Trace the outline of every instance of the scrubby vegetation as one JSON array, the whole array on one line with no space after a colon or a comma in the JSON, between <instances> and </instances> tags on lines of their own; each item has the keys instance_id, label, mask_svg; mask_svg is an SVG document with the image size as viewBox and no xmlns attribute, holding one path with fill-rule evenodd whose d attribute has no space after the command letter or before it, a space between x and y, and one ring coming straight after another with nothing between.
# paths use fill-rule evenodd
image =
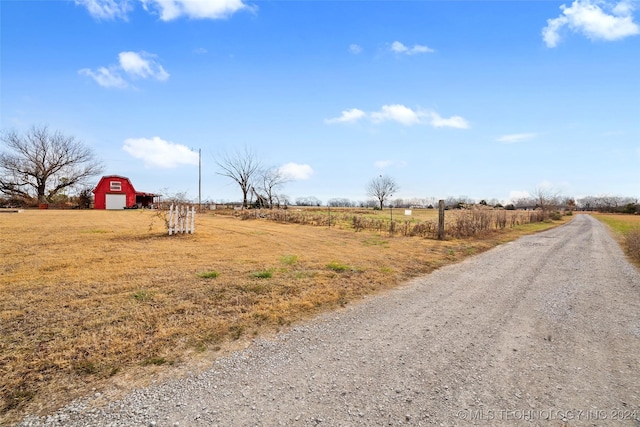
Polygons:
<instances>
[{"instance_id":1,"label":"scrubby vegetation","mask_svg":"<svg viewBox=\"0 0 640 427\"><path fill-rule=\"evenodd\" d=\"M364 230L386 233L408 237L436 238L438 229L437 210L413 210L415 216L407 217L401 214L402 210L396 210L395 219L392 211L363 209L349 209L335 210L316 208L297 209L225 211L244 220L263 219L277 222L324 227L332 227L359 232ZM495 209L488 207L474 207L476 208L448 210L445 217L445 233L448 238L464 238L485 235L489 233L526 224L549 220L560 221L563 215L560 211L528 210L515 210Z\"/></svg>"}]
</instances>

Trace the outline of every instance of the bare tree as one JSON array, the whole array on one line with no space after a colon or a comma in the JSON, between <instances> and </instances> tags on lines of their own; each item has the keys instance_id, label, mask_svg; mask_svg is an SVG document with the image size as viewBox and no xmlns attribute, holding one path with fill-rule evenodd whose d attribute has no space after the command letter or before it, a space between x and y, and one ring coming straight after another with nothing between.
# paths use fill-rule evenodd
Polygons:
<instances>
[{"instance_id":1,"label":"bare tree","mask_svg":"<svg viewBox=\"0 0 640 427\"><path fill-rule=\"evenodd\" d=\"M543 187L538 186L535 190L533 196L537 207L543 210L543 212L548 212L556 208L559 203L559 192L558 192L551 188Z\"/></svg>"},{"instance_id":2,"label":"bare tree","mask_svg":"<svg viewBox=\"0 0 640 427\"><path fill-rule=\"evenodd\" d=\"M351 207L356 206L356 204L347 198L334 198L327 201L327 206L332 207Z\"/></svg>"},{"instance_id":3,"label":"bare tree","mask_svg":"<svg viewBox=\"0 0 640 427\"><path fill-rule=\"evenodd\" d=\"M314 196L309 196L305 197L297 197L295 201L297 206L316 206L318 207L322 205L322 201L316 197Z\"/></svg>"},{"instance_id":4,"label":"bare tree","mask_svg":"<svg viewBox=\"0 0 640 427\"><path fill-rule=\"evenodd\" d=\"M275 202L279 205L277 193L275 191L289 181L288 177L276 168L268 168L260 171L261 188L265 195L268 202L269 208L273 208Z\"/></svg>"},{"instance_id":5,"label":"bare tree","mask_svg":"<svg viewBox=\"0 0 640 427\"><path fill-rule=\"evenodd\" d=\"M382 209L384 204L385 200L389 199L399 188L399 187L393 178L388 176L384 176L380 175L379 177L371 179L368 184L366 189L367 195L374 198L378 200L380 209Z\"/></svg>"},{"instance_id":6,"label":"bare tree","mask_svg":"<svg viewBox=\"0 0 640 427\"><path fill-rule=\"evenodd\" d=\"M250 149L245 147L243 151L237 151L231 154L227 153L220 159L215 161L222 170L217 174L230 178L238 184L243 194L243 208L249 207L248 196L252 186L252 182L261 165L257 155Z\"/></svg>"},{"instance_id":7,"label":"bare tree","mask_svg":"<svg viewBox=\"0 0 640 427\"><path fill-rule=\"evenodd\" d=\"M23 135L13 131L4 132L0 138L7 151L0 153L0 192L10 196L25 199L36 199L40 202L49 201L63 190L85 184L88 178L100 174L103 168L101 162L96 159L91 149L82 142L71 136L65 135L59 131L50 131L47 126L34 126Z\"/></svg>"},{"instance_id":8,"label":"bare tree","mask_svg":"<svg viewBox=\"0 0 640 427\"><path fill-rule=\"evenodd\" d=\"M282 206L286 209L289 204L290 206L291 202L289 196L285 194L279 194L275 196L278 207Z\"/></svg>"}]
</instances>

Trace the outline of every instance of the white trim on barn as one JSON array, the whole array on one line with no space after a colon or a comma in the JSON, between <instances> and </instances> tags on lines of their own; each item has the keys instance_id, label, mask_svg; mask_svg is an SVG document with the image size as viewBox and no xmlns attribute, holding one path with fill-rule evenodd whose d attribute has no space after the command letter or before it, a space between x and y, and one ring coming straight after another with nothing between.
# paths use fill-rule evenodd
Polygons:
<instances>
[{"instance_id":1,"label":"white trim on barn","mask_svg":"<svg viewBox=\"0 0 640 427\"><path fill-rule=\"evenodd\" d=\"M126 194L106 194L106 210L118 210L126 208Z\"/></svg>"}]
</instances>

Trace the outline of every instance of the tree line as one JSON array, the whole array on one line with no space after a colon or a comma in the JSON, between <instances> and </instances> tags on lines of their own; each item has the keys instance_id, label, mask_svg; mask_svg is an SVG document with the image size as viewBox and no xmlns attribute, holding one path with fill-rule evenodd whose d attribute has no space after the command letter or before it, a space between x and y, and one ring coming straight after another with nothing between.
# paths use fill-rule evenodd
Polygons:
<instances>
[{"instance_id":1,"label":"tree line","mask_svg":"<svg viewBox=\"0 0 640 427\"><path fill-rule=\"evenodd\" d=\"M1 132L0 139L4 147L0 154L0 205L25 205L69 200L70 194L79 207L89 207L92 195L90 181L103 172L104 166L92 150L80 140L56 130L51 130L46 126L34 126L22 134L15 131ZM293 201L281 191L290 178L279 167L263 165L258 155L246 146L245 149L223 154L216 159L219 175L229 178L236 183L242 196L242 208L281 208L293 204L300 206L323 206L324 202L314 196L298 197ZM466 196L448 197L444 205L449 209L462 209L476 204L507 209L555 209L609 212L640 213L640 204L635 198L604 195L579 198L564 197L550 189L538 187L531 196L518 199L504 205L496 199L476 201ZM385 175L380 175L369 180L365 189L367 200L355 201L345 198L331 198L325 204L329 207L356 207L382 209L386 207L405 208L434 208L437 204L436 197L418 198L392 198L401 189L395 179ZM186 194L181 193L180 197L186 200Z\"/></svg>"}]
</instances>

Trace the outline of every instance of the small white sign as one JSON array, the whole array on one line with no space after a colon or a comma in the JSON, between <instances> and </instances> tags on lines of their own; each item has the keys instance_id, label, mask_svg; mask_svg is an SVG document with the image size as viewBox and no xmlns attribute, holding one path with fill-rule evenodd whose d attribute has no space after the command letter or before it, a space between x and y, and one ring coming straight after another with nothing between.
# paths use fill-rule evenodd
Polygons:
<instances>
[{"instance_id":1,"label":"small white sign","mask_svg":"<svg viewBox=\"0 0 640 427\"><path fill-rule=\"evenodd\" d=\"M411 216L412 214L412 210L408 209L405 209L405 216Z\"/></svg>"}]
</instances>

